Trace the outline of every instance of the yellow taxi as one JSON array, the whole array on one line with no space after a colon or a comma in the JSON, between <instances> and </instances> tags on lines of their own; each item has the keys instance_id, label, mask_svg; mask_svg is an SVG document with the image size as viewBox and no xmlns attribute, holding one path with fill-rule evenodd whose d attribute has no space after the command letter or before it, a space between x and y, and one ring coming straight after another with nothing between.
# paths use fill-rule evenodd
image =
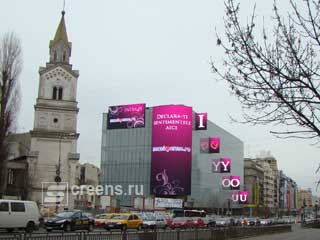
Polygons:
<instances>
[{"instance_id":1,"label":"yellow taxi","mask_svg":"<svg viewBox=\"0 0 320 240\"><path fill-rule=\"evenodd\" d=\"M95 218L95 227L99 228L104 227L106 221L107 221L111 218L112 214L108 213L104 213L102 214L96 215Z\"/></svg>"},{"instance_id":2,"label":"yellow taxi","mask_svg":"<svg viewBox=\"0 0 320 240\"><path fill-rule=\"evenodd\" d=\"M125 213L116 213L118 214L113 214L110 219L107 220L104 224L104 228L107 230L116 229L120 229L124 231L128 229L134 229L141 230L143 221L137 214Z\"/></svg>"}]
</instances>

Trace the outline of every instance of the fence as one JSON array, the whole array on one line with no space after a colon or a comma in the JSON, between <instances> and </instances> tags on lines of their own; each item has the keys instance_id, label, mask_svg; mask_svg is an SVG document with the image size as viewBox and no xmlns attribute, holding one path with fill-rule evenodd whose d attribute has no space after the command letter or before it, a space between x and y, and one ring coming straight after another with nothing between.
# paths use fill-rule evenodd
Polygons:
<instances>
[{"instance_id":1,"label":"fence","mask_svg":"<svg viewBox=\"0 0 320 240\"><path fill-rule=\"evenodd\" d=\"M25 233L0 236L0 240L72 240L220 240L233 239L254 236L284 232L288 232L291 231L291 225L280 225L278 226L248 227L221 228L219 229L214 228L202 229L173 230L158 231L130 232L108 232L104 231L96 232L85 232L63 233L58 232L56 233L37 233L29 234Z\"/></svg>"}]
</instances>

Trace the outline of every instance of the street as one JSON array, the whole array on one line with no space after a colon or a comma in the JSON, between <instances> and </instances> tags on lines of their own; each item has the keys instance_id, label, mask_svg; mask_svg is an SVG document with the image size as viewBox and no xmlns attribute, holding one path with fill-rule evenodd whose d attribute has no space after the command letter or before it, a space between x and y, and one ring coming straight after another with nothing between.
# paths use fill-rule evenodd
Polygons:
<instances>
[{"instance_id":1,"label":"street","mask_svg":"<svg viewBox=\"0 0 320 240\"><path fill-rule=\"evenodd\" d=\"M289 233L284 233L268 235L259 236L250 238L246 238L246 240L303 240L319 240L320 238L320 229L316 229L302 228L297 224L291 226L293 231Z\"/></svg>"}]
</instances>

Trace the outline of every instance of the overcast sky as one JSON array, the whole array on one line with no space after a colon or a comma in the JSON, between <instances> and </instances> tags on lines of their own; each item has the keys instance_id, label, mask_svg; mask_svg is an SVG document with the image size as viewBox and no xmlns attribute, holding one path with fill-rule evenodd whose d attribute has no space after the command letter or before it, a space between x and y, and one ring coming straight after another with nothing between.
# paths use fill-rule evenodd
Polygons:
<instances>
[{"instance_id":1,"label":"overcast sky","mask_svg":"<svg viewBox=\"0 0 320 240\"><path fill-rule=\"evenodd\" d=\"M245 145L245 157L254 157L264 150L269 151L278 161L278 167L297 182L300 187L310 187L315 191L316 174L315 170L320 162L320 149L310 145L312 143L305 140L280 140L268 133L273 126L264 126L254 127L230 122L229 115L240 116L241 108L235 97L231 95L224 83L215 81L215 77L211 72L209 62L211 58L216 61L221 61L223 54L216 45L215 30L223 34L223 0L164 0L160 1L144 0L66 0L66 21L68 36L73 48L71 62L80 73L78 88L78 99L80 111L78 117L78 131L80 135L78 143L78 151L81 155L81 162L89 162L100 166L100 154L102 115L109 105L137 103L145 103L149 106L168 104L180 104L191 105L196 112L208 112L208 118L215 123L241 139ZM37 97L39 80L38 71L39 66L44 66L49 57L49 41L53 38L61 16L63 0L31 0L27 1L15 0L1 0L0 35L9 30L16 32L21 39L23 50L24 67L21 76L22 102L19 119L19 132L33 129L34 105ZM270 19L273 1L256 0L258 16ZM243 14L249 14L253 4L252 0L241 0ZM283 0L283 9L289 9L289 5Z\"/></svg>"}]
</instances>

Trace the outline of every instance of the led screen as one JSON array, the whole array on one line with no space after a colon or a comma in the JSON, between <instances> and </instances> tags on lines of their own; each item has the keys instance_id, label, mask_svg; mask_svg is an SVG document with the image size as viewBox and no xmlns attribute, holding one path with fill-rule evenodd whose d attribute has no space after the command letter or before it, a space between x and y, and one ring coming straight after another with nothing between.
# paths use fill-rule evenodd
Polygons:
<instances>
[{"instance_id":1,"label":"led screen","mask_svg":"<svg viewBox=\"0 0 320 240\"><path fill-rule=\"evenodd\" d=\"M107 128L110 129L116 129L137 128L144 127L145 125L145 104L130 104L132 105L128 105L110 106L108 109Z\"/></svg>"},{"instance_id":2,"label":"led screen","mask_svg":"<svg viewBox=\"0 0 320 240\"><path fill-rule=\"evenodd\" d=\"M192 108L187 106L177 105L169 105L167 106L162 106L154 107L152 111L152 152L151 156L152 160L151 173L151 192L157 196L189 195L191 192L191 170L192 148Z\"/></svg>"}]
</instances>

